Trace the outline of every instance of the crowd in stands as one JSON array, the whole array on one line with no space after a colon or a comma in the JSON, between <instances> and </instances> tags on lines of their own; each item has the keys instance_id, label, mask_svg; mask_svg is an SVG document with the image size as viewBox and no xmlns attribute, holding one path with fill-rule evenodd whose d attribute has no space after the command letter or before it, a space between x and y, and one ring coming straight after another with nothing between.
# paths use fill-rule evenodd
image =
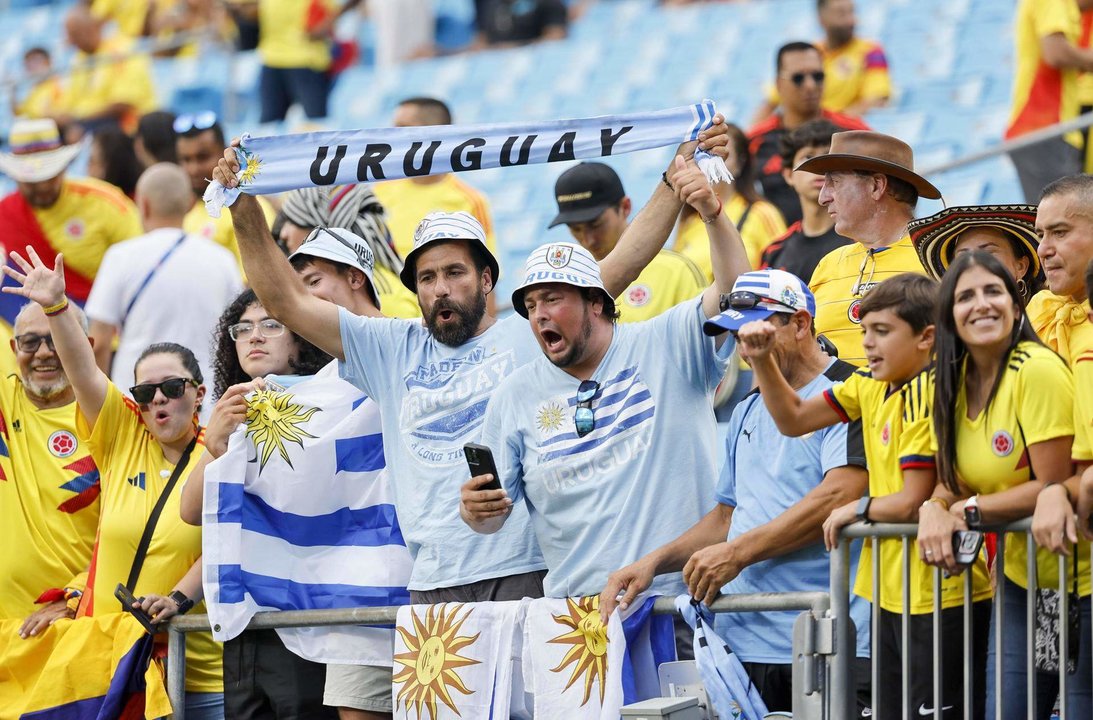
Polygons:
<instances>
[{"instance_id":1,"label":"crowd in stands","mask_svg":"<svg viewBox=\"0 0 1093 720\"><path fill-rule=\"evenodd\" d=\"M148 58L129 52L139 37L165 39L161 52L187 54L189 32L209 29L259 53L262 122L281 120L294 104L313 120L325 118L334 68L349 57L332 30L359 2L280 0L231 3L95 1L72 6L63 28L76 59L57 75L42 47L25 51L25 72L40 80L17 102L0 169L17 187L0 201L0 240L9 256L0 315L0 458L0 617L30 643L58 621L118 612L113 590L122 583L156 623L203 608L201 533L204 477L248 415L248 394L317 377L339 378L367 395L365 409L382 429L386 472L413 567L408 587L413 604L594 596L604 620L650 593L713 601L719 594L829 589L830 554L851 522L918 523L905 599L900 539L852 548L857 710L883 718L933 714L937 696L947 717L1028 718L1026 635L1037 634L1035 717L1047 719L1062 693L1071 717L1093 717L1090 543L1093 533L1093 190L1088 139L1078 130L1012 151L1024 195L1006 205L953 207L916 219L917 200L943 195L916 167L911 145L871 129L862 116L892 95L883 47L856 34L854 0L816 0L822 39L773 47L774 87L756 89L757 116L749 130L722 119L678 150L654 188L625 188L609 159L572 165L553 184L557 216L573 238L537 246L522 268L501 267L489 200L462 177L440 174L349 186L306 187L266 198L243 194L217 219L201 201L211 181L238 186L239 159L215 111L176 114L154 106ZM299 657L268 629L216 644L209 633L193 633L185 653L187 718L332 717L359 720L392 716L391 668L314 663ZM1093 106L1093 1L1018 0L1013 113L1007 139L1042 130ZM792 612L719 615L716 629L734 649L770 710L792 709ZM546 0L476 0L476 48L559 39L588 4ZM1031 517L1039 592L1058 603L1060 555L1070 557L1076 614L1027 607L1030 562L1024 534L958 562L954 534ZM433 54L430 0L365 1L383 39L377 63ZM405 97L390 122L403 128L451 125L458 119L440 98ZM942 688L934 687L934 566L947 573L940 585ZM470 477L462 451L467 442L491 448L498 472ZM698 147L722 158L735 180L711 185L693 158ZM1042 649L1057 645L1061 622L1077 640L1066 659ZM510 298L495 297L499 272L523 274ZM86 147L87 178L67 170ZM885 703L872 708L872 677L879 678ZM1060 688L1059 663L1077 668ZM909 647L900 628L910 612Z\"/></svg>"}]
</instances>

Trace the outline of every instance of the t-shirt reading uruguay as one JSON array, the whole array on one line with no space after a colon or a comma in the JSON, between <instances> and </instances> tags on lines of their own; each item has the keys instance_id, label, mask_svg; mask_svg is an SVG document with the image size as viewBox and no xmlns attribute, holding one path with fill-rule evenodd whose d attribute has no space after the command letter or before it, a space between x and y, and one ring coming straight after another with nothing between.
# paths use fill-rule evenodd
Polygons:
<instances>
[{"instance_id":1,"label":"t-shirt reading uruguay","mask_svg":"<svg viewBox=\"0 0 1093 720\"><path fill-rule=\"evenodd\" d=\"M342 308L339 320L345 360L340 366L341 375L381 405L384 452L394 491L396 508L406 543L414 562L409 588L416 591L441 588L544 569L544 564L529 525L527 511L518 505L500 532L492 535L477 534L459 518L460 486L470 478L462 446L479 441L487 402L500 383L517 369L541 354L526 320L517 315L499 321L477 337L455 348L439 343L420 321L359 317Z\"/></svg>"},{"instance_id":2,"label":"t-shirt reading uruguay","mask_svg":"<svg viewBox=\"0 0 1093 720\"><path fill-rule=\"evenodd\" d=\"M715 490L718 503L734 508L728 538L729 542L775 519L800 501L821 483L829 471L846 466L865 468L866 460L860 424L837 424L800 437L782 436L758 392L753 392L734 409L726 439L726 458ZM721 590L725 594L801 591L827 591L830 583L830 556L819 540L799 550L750 565ZM792 611L756 613L721 613L715 617L715 629L743 662L790 664L793 658L792 647L793 626L799 613ZM819 395L855 371L854 365L834 359L825 370L797 392L803 399ZM850 611L857 630L856 657L870 657L870 605L863 597L851 596ZM855 575L861 541L852 543L850 576Z\"/></svg>"},{"instance_id":3,"label":"t-shirt reading uruguay","mask_svg":"<svg viewBox=\"0 0 1093 720\"><path fill-rule=\"evenodd\" d=\"M513 373L495 392L487 411L481 442L493 450L501 481L514 503L514 512L527 507L548 568L544 589L548 598L600 594L609 574L681 535L711 509L717 457L716 427L710 398L725 369L734 344L727 341L719 351L701 329L705 316L698 300L688 300L649 321L615 326L612 342L591 379L600 385L590 404L596 427L582 438L576 434L573 417L579 380L542 356ZM650 590L653 594L677 594L685 590L679 573L657 577Z\"/></svg>"}]
</instances>

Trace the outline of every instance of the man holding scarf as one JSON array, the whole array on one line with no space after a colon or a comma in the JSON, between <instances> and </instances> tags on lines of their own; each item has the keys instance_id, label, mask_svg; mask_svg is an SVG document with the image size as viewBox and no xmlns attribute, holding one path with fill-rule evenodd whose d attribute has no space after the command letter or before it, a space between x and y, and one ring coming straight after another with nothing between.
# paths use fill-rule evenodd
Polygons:
<instances>
[{"instance_id":1,"label":"man holding scarf","mask_svg":"<svg viewBox=\"0 0 1093 720\"><path fill-rule=\"evenodd\" d=\"M543 561L528 524L528 512L512 513L503 532L482 537L464 525L458 514L458 489L468 476L462 445L479 440L485 407L494 388L511 372L540 354L526 322L518 316L499 321L485 312L485 296L494 289L498 263L485 246L483 227L467 213L432 213L420 225L400 279L417 294L425 322L360 317L311 297L277 248L253 196L240 196L231 211L245 266L263 306L297 332L342 361L341 374L379 402L383 410L384 449L395 487L396 505L414 565L410 586L412 603L503 600L542 595ZM627 287L665 242L682 204L665 184L659 184L650 201L601 268L605 289L614 296ZM228 148L213 177L228 190L238 187L239 162L234 148ZM706 149L725 146L723 117L717 116L712 127L696 135ZM690 156L698 143L686 142L678 152Z\"/></svg>"}]
</instances>

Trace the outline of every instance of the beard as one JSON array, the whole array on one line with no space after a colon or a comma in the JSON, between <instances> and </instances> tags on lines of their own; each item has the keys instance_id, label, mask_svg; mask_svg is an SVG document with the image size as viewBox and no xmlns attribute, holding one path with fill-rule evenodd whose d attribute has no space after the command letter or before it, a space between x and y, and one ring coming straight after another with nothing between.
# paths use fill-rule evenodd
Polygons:
<instances>
[{"instance_id":1,"label":"beard","mask_svg":"<svg viewBox=\"0 0 1093 720\"><path fill-rule=\"evenodd\" d=\"M425 319L426 326L437 341L451 347L458 347L473 337L485 313L486 305L486 296L480 287L469 303L464 304L445 298L437 299ZM452 312L456 318L454 322L439 324L439 313L445 310Z\"/></svg>"},{"instance_id":2,"label":"beard","mask_svg":"<svg viewBox=\"0 0 1093 720\"><path fill-rule=\"evenodd\" d=\"M851 41L854 36L855 28L852 24L851 26L833 27L828 29L828 33L831 43L836 47L842 47Z\"/></svg>"},{"instance_id":3,"label":"beard","mask_svg":"<svg viewBox=\"0 0 1093 720\"><path fill-rule=\"evenodd\" d=\"M555 366L563 369L571 366L583 359L587 352L588 345L592 334L592 322L586 306L584 317L578 336L572 341L568 350L560 357L556 359L548 357Z\"/></svg>"},{"instance_id":4,"label":"beard","mask_svg":"<svg viewBox=\"0 0 1093 720\"><path fill-rule=\"evenodd\" d=\"M54 399L69 389L70 385L66 377L48 383L35 381L24 378L23 383L24 387L28 393L42 400L48 401Z\"/></svg>"}]
</instances>

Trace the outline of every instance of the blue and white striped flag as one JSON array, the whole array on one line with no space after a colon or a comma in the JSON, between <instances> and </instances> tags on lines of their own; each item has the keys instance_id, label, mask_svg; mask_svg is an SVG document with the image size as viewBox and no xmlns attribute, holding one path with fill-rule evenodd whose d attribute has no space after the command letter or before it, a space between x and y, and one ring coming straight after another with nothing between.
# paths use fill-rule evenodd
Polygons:
<instances>
[{"instance_id":1,"label":"blue and white striped flag","mask_svg":"<svg viewBox=\"0 0 1093 720\"><path fill-rule=\"evenodd\" d=\"M216 640L224 641L240 634L256 611L324 609L407 604L411 560L402 536L385 472L378 406L345 381L324 374L284 389L270 387L248 395L247 421L230 437L228 453L209 465L205 474L203 529L203 572L206 601ZM347 664L391 665L393 637L391 629L358 627L279 629L287 648L314 662Z\"/></svg>"}]
</instances>

